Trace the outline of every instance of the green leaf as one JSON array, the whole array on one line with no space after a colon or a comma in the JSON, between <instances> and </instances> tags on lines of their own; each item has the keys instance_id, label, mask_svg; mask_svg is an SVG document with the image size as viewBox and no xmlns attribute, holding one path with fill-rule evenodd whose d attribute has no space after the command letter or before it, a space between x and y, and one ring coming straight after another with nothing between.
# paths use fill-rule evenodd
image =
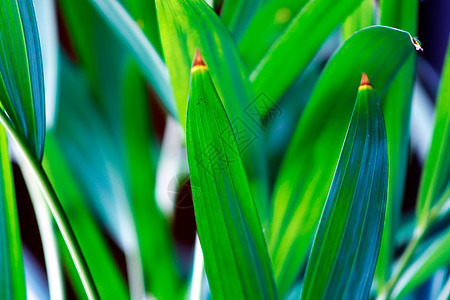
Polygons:
<instances>
[{"instance_id":1,"label":"green leaf","mask_svg":"<svg viewBox=\"0 0 450 300\"><path fill-rule=\"evenodd\" d=\"M399 71L392 83L385 97L382 101L382 106L385 118L389 161L389 170L388 193L385 224L376 275L380 287L388 280L394 248L394 233L398 231L399 223L401 212L404 188L408 163L410 138L409 135L412 95L415 75L416 61L415 56L411 56L405 63ZM417 32L418 0L407 0L397 1L383 0L381 3L381 24L402 29L414 34Z\"/></svg>"},{"instance_id":2,"label":"green leaf","mask_svg":"<svg viewBox=\"0 0 450 300\"><path fill-rule=\"evenodd\" d=\"M90 18L85 14L93 15L86 5L86 1L90 2L95 9L103 16L105 21L111 26L127 48L132 53L139 64L141 71L153 88L170 114L177 118L174 98L170 83L169 73L166 66L157 52L138 25L130 16L120 3L116 0L84 0L75 2L68 0L63 0L62 4L65 14L73 25L78 23L78 26L69 26L70 30L75 30L74 35L78 47L84 48L83 58L92 60L94 58L89 58L89 46L97 44L98 39L102 35L95 26L99 22Z\"/></svg>"},{"instance_id":3,"label":"green leaf","mask_svg":"<svg viewBox=\"0 0 450 300\"><path fill-rule=\"evenodd\" d=\"M221 14L221 18L225 24L229 29L232 33L235 40L237 41L241 40L242 37L249 25L253 17L260 6L264 0L225 0L222 9Z\"/></svg>"},{"instance_id":4,"label":"green leaf","mask_svg":"<svg viewBox=\"0 0 450 300\"><path fill-rule=\"evenodd\" d=\"M123 0L124 5L131 15L148 38L155 49L162 58L162 47L160 39L156 13L156 5L155 0Z\"/></svg>"},{"instance_id":5,"label":"green leaf","mask_svg":"<svg viewBox=\"0 0 450 300\"><path fill-rule=\"evenodd\" d=\"M381 241L386 203L388 171L388 164L385 127L381 107L377 100L374 88L370 84L365 73L363 75L351 120L342 149L339 160L315 237L306 272L301 299L367 299L369 295Z\"/></svg>"},{"instance_id":6,"label":"green leaf","mask_svg":"<svg viewBox=\"0 0 450 300\"><path fill-rule=\"evenodd\" d=\"M450 42L447 49L446 60L441 79L440 88L437 100L436 111L436 120L431 145L424 167L419 190L417 206L417 213L419 220L419 226L424 226L424 224L430 221L430 210L436 207L437 210L440 210L447 200L438 201L441 196L447 187L450 180L450 88Z\"/></svg>"},{"instance_id":7,"label":"green leaf","mask_svg":"<svg viewBox=\"0 0 450 300\"><path fill-rule=\"evenodd\" d=\"M374 21L375 9L373 0L363 0L361 4L351 15L347 17L342 26L342 34L344 41L348 38L354 33L366 27L374 25Z\"/></svg>"},{"instance_id":8,"label":"green leaf","mask_svg":"<svg viewBox=\"0 0 450 300\"><path fill-rule=\"evenodd\" d=\"M237 141L227 115L213 84L209 71L199 53L197 53L193 63L191 85L187 113L186 135L188 160L190 171L192 191L198 232L204 256L205 268L213 298L222 299L235 298L276 299L276 291L269 257L262 229L240 156Z\"/></svg>"},{"instance_id":9,"label":"green leaf","mask_svg":"<svg viewBox=\"0 0 450 300\"><path fill-rule=\"evenodd\" d=\"M185 126L185 115L188 97L191 60L198 46L210 69L210 73L220 98L223 102L237 137L243 161L251 189L257 203L258 210L263 220L266 212L268 192L267 173L267 167L264 155L264 135L258 112L258 106L262 104L254 96L244 65L228 30L220 19L204 0L183 1L179 0L169 1L157 0L157 11L164 53L167 65L169 69L177 103L181 124Z\"/></svg>"},{"instance_id":10,"label":"green leaf","mask_svg":"<svg viewBox=\"0 0 450 300\"><path fill-rule=\"evenodd\" d=\"M93 280L98 288L101 299L128 299L129 297L125 281L116 262L115 262L106 240L103 236L98 223L95 222L94 217L89 209L81 189L73 175L70 166L61 151L61 147L56 139L54 134L50 132L47 137L43 163L51 181L54 185L57 192L60 196L61 203L64 209L68 214L67 216L74 229L75 234L82 250L86 258L86 262L92 271ZM66 250L62 252L65 264L70 266L68 268L71 280L76 281L78 279L75 267L63 242L59 244ZM81 282L76 292L79 297L84 297L85 293Z\"/></svg>"},{"instance_id":11,"label":"green leaf","mask_svg":"<svg viewBox=\"0 0 450 300\"><path fill-rule=\"evenodd\" d=\"M265 1L262 6L257 12L251 23L239 43L239 49L243 59L249 70L253 70L263 57L271 45L279 36L304 5L307 3L307 0L272 0L268 1Z\"/></svg>"},{"instance_id":12,"label":"green leaf","mask_svg":"<svg viewBox=\"0 0 450 300\"><path fill-rule=\"evenodd\" d=\"M271 217L269 239L269 249L273 262L274 272L280 295L286 292L300 270L308 251L332 180L354 104L354 100L351 100L355 93L352 87L358 84L360 74L364 71L370 75L373 85L379 88L379 93L382 97L389 82L414 49L408 33L403 31L381 26L375 26L359 31L346 41L330 60L324 70L304 111L282 164L275 186Z\"/></svg>"},{"instance_id":13,"label":"green leaf","mask_svg":"<svg viewBox=\"0 0 450 300\"><path fill-rule=\"evenodd\" d=\"M25 281L20 234L13 180L12 173L8 151L8 145L5 130L0 127L0 162L1 166L0 177L0 183L1 187L0 192L0 299L16 299L25 300L26 296Z\"/></svg>"},{"instance_id":14,"label":"green leaf","mask_svg":"<svg viewBox=\"0 0 450 300\"><path fill-rule=\"evenodd\" d=\"M357 7L361 0L310 0L308 3L292 21L288 27L272 46L261 61L253 71L250 76L256 93L264 92L271 98L277 101L295 80L303 71L325 40L336 26ZM263 109L260 114L265 115L266 111Z\"/></svg>"},{"instance_id":15,"label":"green leaf","mask_svg":"<svg viewBox=\"0 0 450 300\"><path fill-rule=\"evenodd\" d=\"M45 132L45 113L43 71L39 37L32 0L12 0L10 1L1 1L0 6L0 98L2 107L8 116L11 123L15 128L18 134L26 140L34 156L40 161L42 156Z\"/></svg>"},{"instance_id":16,"label":"green leaf","mask_svg":"<svg viewBox=\"0 0 450 300\"><path fill-rule=\"evenodd\" d=\"M415 260L406 270L397 282L390 295L391 299L396 299L400 298L417 287L427 279L439 268L450 264L450 251L447 250L450 248L450 229L448 229L438 236Z\"/></svg>"},{"instance_id":17,"label":"green leaf","mask_svg":"<svg viewBox=\"0 0 450 300\"><path fill-rule=\"evenodd\" d=\"M147 289L158 299L176 299L180 296L181 286L177 273L176 262L168 223L163 217L156 204L155 193L156 169L157 165L156 154L148 150L157 151L155 138L153 135L145 83L139 74L135 65L129 61L123 77L122 97L119 105L123 120L123 135L121 140L123 145L124 174L127 179L127 188L137 233L145 281Z\"/></svg>"}]
</instances>

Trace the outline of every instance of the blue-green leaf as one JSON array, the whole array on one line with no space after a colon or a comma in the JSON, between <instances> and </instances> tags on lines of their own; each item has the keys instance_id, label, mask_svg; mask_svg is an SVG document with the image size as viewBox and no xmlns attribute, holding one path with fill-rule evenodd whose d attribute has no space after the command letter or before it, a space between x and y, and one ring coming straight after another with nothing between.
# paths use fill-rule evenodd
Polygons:
<instances>
[{"instance_id":1,"label":"blue-green leaf","mask_svg":"<svg viewBox=\"0 0 450 300\"><path fill-rule=\"evenodd\" d=\"M43 71L40 43L33 5L31 0L11 0L9 1L1 1L0 7L0 99L2 106L8 116L13 127L26 141L36 159L41 160L44 146L45 124L44 90Z\"/></svg>"},{"instance_id":2,"label":"blue-green leaf","mask_svg":"<svg viewBox=\"0 0 450 300\"><path fill-rule=\"evenodd\" d=\"M372 282L380 246L386 205L388 164L385 127L380 103L377 101L375 91L367 79L367 75L363 74L354 110L327 199L316 234L313 246L308 263L302 293L302 299L367 299Z\"/></svg>"}]
</instances>

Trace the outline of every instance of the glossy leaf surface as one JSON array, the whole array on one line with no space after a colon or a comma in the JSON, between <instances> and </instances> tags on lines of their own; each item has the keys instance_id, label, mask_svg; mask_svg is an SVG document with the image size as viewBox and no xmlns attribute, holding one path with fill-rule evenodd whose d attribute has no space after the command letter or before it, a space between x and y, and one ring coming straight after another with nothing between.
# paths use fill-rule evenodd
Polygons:
<instances>
[{"instance_id":1,"label":"glossy leaf surface","mask_svg":"<svg viewBox=\"0 0 450 300\"><path fill-rule=\"evenodd\" d=\"M43 70L39 36L32 0L13 0L11 1L1 1L0 8L0 101L12 124L19 135L25 139L33 154L37 159L41 161L43 151L45 131L45 115Z\"/></svg>"},{"instance_id":2,"label":"glossy leaf surface","mask_svg":"<svg viewBox=\"0 0 450 300\"><path fill-rule=\"evenodd\" d=\"M272 205L269 241L269 249L273 260L275 277L279 287L285 290L297 275L305 259L330 186L351 116L356 92L351 87L358 84L360 74L364 71L369 74L372 82L382 96L389 82L414 49L408 33L387 27L375 26L360 31L347 40L330 60L319 79L297 127L283 162L275 185L273 207Z\"/></svg>"},{"instance_id":3,"label":"glossy leaf surface","mask_svg":"<svg viewBox=\"0 0 450 300\"><path fill-rule=\"evenodd\" d=\"M369 294L376 265L383 227L387 193L388 164L385 127L380 104L377 100L375 91L367 79L367 75L363 74L355 106L337 166L315 237L306 272L301 299L367 299Z\"/></svg>"},{"instance_id":4,"label":"glossy leaf surface","mask_svg":"<svg viewBox=\"0 0 450 300\"><path fill-rule=\"evenodd\" d=\"M262 229L240 156L236 138L224 108L212 82L210 74L201 57L197 54L194 62L187 114L186 134L188 159L190 171L192 192L198 232L203 252L206 272L213 297L219 299L235 298L276 299L276 291L268 252Z\"/></svg>"}]
</instances>

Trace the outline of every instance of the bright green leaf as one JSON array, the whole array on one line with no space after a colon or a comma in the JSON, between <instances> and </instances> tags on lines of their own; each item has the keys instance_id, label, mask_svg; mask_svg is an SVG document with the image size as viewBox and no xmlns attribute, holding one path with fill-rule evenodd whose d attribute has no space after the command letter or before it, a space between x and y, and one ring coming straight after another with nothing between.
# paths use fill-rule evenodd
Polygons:
<instances>
[{"instance_id":1,"label":"bright green leaf","mask_svg":"<svg viewBox=\"0 0 450 300\"><path fill-rule=\"evenodd\" d=\"M408 162L409 154L410 135L409 134L412 96L415 74L416 60L415 56L411 56L402 67L394 79L385 97L382 101L382 106L385 118L389 163L389 171L388 194L385 223L376 274L379 286L382 286L388 278L391 267L391 263L394 249L394 233L398 231L399 222L401 214L402 202ZM409 32L414 35L417 30L418 6L418 0L404 0L400 1L384 0L381 3L381 24L398 28Z\"/></svg>"},{"instance_id":2,"label":"bright green leaf","mask_svg":"<svg viewBox=\"0 0 450 300\"><path fill-rule=\"evenodd\" d=\"M199 54L196 54L192 71L191 87L187 112L186 137L193 198L198 232L204 255L205 268L212 296L218 299L276 299L276 291L269 257L262 229L240 156L237 140L208 70Z\"/></svg>"},{"instance_id":3,"label":"bright green leaf","mask_svg":"<svg viewBox=\"0 0 450 300\"><path fill-rule=\"evenodd\" d=\"M363 74L351 120L326 202L315 237L306 272L301 299L368 299L376 264L383 228L387 192L388 164L385 127L381 107L376 97L375 91L367 79L367 75Z\"/></svg>"},{"instance_id":4,"label":"bright green leaf","mask_svg":"<svg viewBox=\"0 0 450 300\"><path fill-rule=\"evenodd\" d=\"M251 74L251 78L256 94L263 92L276 101L277 101L295 80L303 71L325 40L336 26L357 7L361 0L310 0L293 20L283 34L275 42ZM266 112L263 106L261 113L263 116Z\"/></svg>"},{"instance_id":5,"label":"bright green leaf","mask_svg":"<svg viewBox=\"0 0 450 300\"><path fill-rule=\"evenodd\" d=\"M378 87L381 97L389 82L414 49L408 33L403 31L381 26L375 26L360 31L347 40L331 59L325 68L304 111L282 164L275 186L271 217L269 240L269 249L272 258L275 276L280 294L286 292L300 270L307 254L332 180L354 104L355 91L351 88L359 83L359 75L364 71L369 75L374 86Z\"/></svg>"},{"instance_id":6,"label":"bright green leaf","mask_svg":"<svg viewBox=\"0 0 450 300\"><path fill-rule=\"evenodd\" d=\"M235 40L239 41L248 27L254 15L264 0L225 0L222 9L221 14L221 18L225 24L233 34Z\"/></svg>"},{"instance_id":7,"label":"bright green leaf","mask_svg":"<svg viewBox=\"0 0 450 300\"><path fill-rule=\"evenodd\" d=\"M221 99L226 109L234 130L236 134L246 172L260 215L264 219L267 203L268 192L267 177L267 168L264 155L264 135L258 112L258 106L266 104L258 102L258 97L254 98L254 94L243 63L232 38L228 30L220 19L204 0L197 0L187 1L177 0L171 1L157 0L157 11L165 59L169 69L181 123L184 127L188 95L191 60L197 47L201 51L210 69L211 76Z\"/></svg>"},{"instance_id":8,"label":"bright green leaf","mask_svg":"<svg viewBox=\"0 0 450 300\"><path fill-rule=\"evenodd\" d=\"M450 88L450 43L447 50L446 60L441 79L440 88L437 101L436 110L436 118L432 141L430 148L429 153L425 162L423 174L421 180L419 191L417 207L417 212L419 219L419 227L429 221L429 212L436 204L439 211L447 199L438 202L438 200L444 192L450 180Z\"/></svg>"},{"instance_id":9,"label":"bright green leaf","mask_svg":"<svg viewBox=\"0 0 450 300\"><path fill-rule=\"evenodd\" d=\"M344 41L348 38L354 33L366 27L374 25L374 21L375 9L374 4L375 4L374 0L363 0L361 4L351 15L347 17L342 26L342 34ZM383 25L388 25L387 23Z\"/></svg>"},{"instance_id":10,"label":"bright green leaf","mask_svg":"<svg viewBox=\"0 0 450 300\"><path fill-rule=\"evenodd\" d=\"M45 115L43 69L38 31L32 0L11 0L9 1L1 1L0 8L0 101L17 133L26 140L34 156L40 161L42 156L45 132Z\"/></svg>"},{"instance_id":11,"label":"bright green leaf","mask_svg":"<svg viewBox=\"0 0 450 300\"><path fill-rule=\"evenodd\" d=\"M307 3L307 0L271 0L265 2L256 14L241 40L239 44L239 49L243 59L250 71L253 70L263 57L271 45L279 36L304 5Z\"/></svg>"},{"instance_id":12,"label":"bright green leaf","mask_svg":"<svg viewBox=\"0 0 450 300\"><path fill-rule=\"evenodd\" d=\"M0 178L0 270L0 299L12 299L25 300L26 296L24 272L20 234L13 180L11 166L8 151L8 145L5 130L0 128L0 160L1 165Z\"/></svg>"}]
</instances>

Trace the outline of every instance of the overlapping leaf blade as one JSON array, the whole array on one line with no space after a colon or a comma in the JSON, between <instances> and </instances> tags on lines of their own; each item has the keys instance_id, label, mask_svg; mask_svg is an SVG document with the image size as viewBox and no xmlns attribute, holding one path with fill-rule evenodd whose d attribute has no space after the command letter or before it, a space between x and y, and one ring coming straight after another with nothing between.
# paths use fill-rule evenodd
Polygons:
<instances>
[{"instance_id":1,"label":"overlapping leaf blade","mask_svg":"<svg viewBox=\"0 0 450 300\"><path fill-rule=\"evenodd\" d=\"M24 271L20 235L12 173L8 151L8 145L5 130L0 127L0 299L16 299L25 300L26 296Z\"/></svg>"},{"instance_id":2,"label":"overlapping leaf blade","mask_svg":"<svg viewBox=\"0 0 450 300\"><path fill-rule=\"evenodd\" d=\"M191 177L191 184L198 231L203 251L207 276L213 297L220 299L235 298L276 299L276 291L267 248L255 204L247 181L235 135L223 106L213 84L207 68L201 60L200 56L196 56L196 61L200 63L193 68L187 115L186 134L188 159Z\"/></svg>"},{"instance_id":3,"label":"overlapping leaf blade","mask_svg":"<svg viewBox=\"0 0 450 300\"><path fill-rule=\"evenodd\" d=\"M251 78L256 94L263 92L276 101L288 88L306 67L324 41L330 34L334 28L348 16L353 10L357 8L361 0L310 0L303 8L295 18L291 22L288 27L267 52L264 57L251 74ZM266 113L263 109L260 114L264 115Z\"/></svg>"},{"instance_id":4,"label":"overlapping leaf blade","mask_svg":"<svg viewBox=\"0 0 450 300\"><path fill-rule=\"evenodd\" d=\"M450 41L447 49L446 60L441 79L440 88L437 101L436 112L436 118L432 141L428 155L425 163L419 191L417 206L417 214L419 218L419 225L421 226L427 222L430 217L430 211L434 208L439 211L448 199L439 200L448 186L450 179L450 88Z\"/></svg>"},{"instance_id":5,"label":"overlapping leaf blade","mask_svg":"<svg viewBox=\"0 0 450 300\"><path fill-rule=\"evenodd\" d=\"M255 15L251 23L239 43L239 49L243 59L249 70L253 70L260 61L274 41L277 39L292 19L296 16L299 11L307 2L307 0L271 0L264 2L261 8Z\"/></svg>"},{"instance_id":6,"label":"overlapping leaf blade","mask_svg":"<svg viewBox=\"0 0 450 300\"><path fill-rule=\"evenodd\" d=\"M374 1L370 0L363 0L359 7L346 19L342 26L342 34L344 41L348 38L354 33L366 27L374 25L374 18L375 14Z\"/></svg>"},{"instance_id":7,"label":"overlapping leaf blade","mask_svg":"<svg viewBox=\"0 0 450 300\"><path fill-rule=\"evenodd\" d=\"M225 0L223 4L221 14L221 18L233 34L235 40L239 41L248 27L254 15L264 0Z\"/></svg>"},{"instance_id":8,"label":"overlapping leaf blade","mask_svg":"<svg viewBox=\"0 0 450 300\"><path fill-rule=\"evenodd\" d=\"M191 60L195 51L198 47L208 63L211 75L221 100L222 100L237 136L243 161L248 178L257 206L262 218L264 218L267 202L268 193L267 178L267 167L264 158L263 132L257 107L265 104L258 102L258 94L254 99L254 94L246 71L237 49L228 30L220 19L204 0L196 0L188 1L176 0L172 1L156 0L157 12L165 59L169 69L181 123L185 126L185 115L188 97Z\"/></svg>"},{"instance_id":9,"label":"overlapping leaf blade","mask_svg":"<svg viewBox=\"0 0 450 300\"><path fill-rule=\"evenodd\" d=\"M1 1L0 7L0 101L10 120L15 129L26 141L36 159L41 160L44 145L45 127L44 88L42 62L39 37L32 0L15 0L13 1Z\"/></svg>"},{"instance_id":10,"label":"overlapping leaf blade","mask_svg":"<svg viewBox=\"0 0 450 300\"><path fill-rule=\"evenodd\" d=\"M382 106L385 117L388 149L389 165L389 174L388 193L385 224L377 269L377 278L379 281L379 286L383 285L386 280L389 273L394 249L393 244L394 234L398 229L401 211L404 187L408 162L410 117L411 111L412 93L415 75L415 70L416 60L415 56L411 56L405 63L399 71L392 83L385 97L382 101ZM398 28L409 32L414 35L417 30L418 6L418 0L391 1L385 0L381 2L381 24Z\"/></svg>"},{"instance_id":11,"label":"overlapping leaf blade","mask_svg":"<svg viewBox=\"0 0 450 300\"><path fill-rule=\"evenodd\" d=\"M309 260L302 292L302 299L367 299L375 270L382 233L386 203L387 187L388 164L385 127L381 107L376 98L375 89L367 82L365 73L359 90L354 110L324 209L318 227Z\"/></svg>"},{"instance_id":12,"label":"overlapping leaf blade","mask_svg":"<svg viewBox=\"0 0 450 300\"><path fill-rule=\"evenodd\" d=\"M450 251L448 251L450 244L450 230L447 230L441 234L429 245L420 254L411 265L407 268L394 287L390 296L393 299L398 299L405 295L417 287L427 279L439 268L450 264Z\"/></svg>"},{"instance_id":13,"label":"overlapping leaf blade","mask_svg":"<svg viewBox=\"0 0 450 300\"><path fill-rule=\"evenodd\" d=\"M285 292L296 276L306 256L317 224L320 216L339 156L339 153L351 115L354 101L350 100L355 94L351 86L358 84L359 76L364 70L371 75L371 80L375 86L386 88L389 82L403 63L414 50L409 33L383 26L375 26L360 31L347 40L331 59L325 68L306 107L284 159L275 185L273 206L272 204L269 240L269 250L272 256L275 277L281 294ZM385 94L380 90L380 95Z\"/></svg>"}]
</instances>

